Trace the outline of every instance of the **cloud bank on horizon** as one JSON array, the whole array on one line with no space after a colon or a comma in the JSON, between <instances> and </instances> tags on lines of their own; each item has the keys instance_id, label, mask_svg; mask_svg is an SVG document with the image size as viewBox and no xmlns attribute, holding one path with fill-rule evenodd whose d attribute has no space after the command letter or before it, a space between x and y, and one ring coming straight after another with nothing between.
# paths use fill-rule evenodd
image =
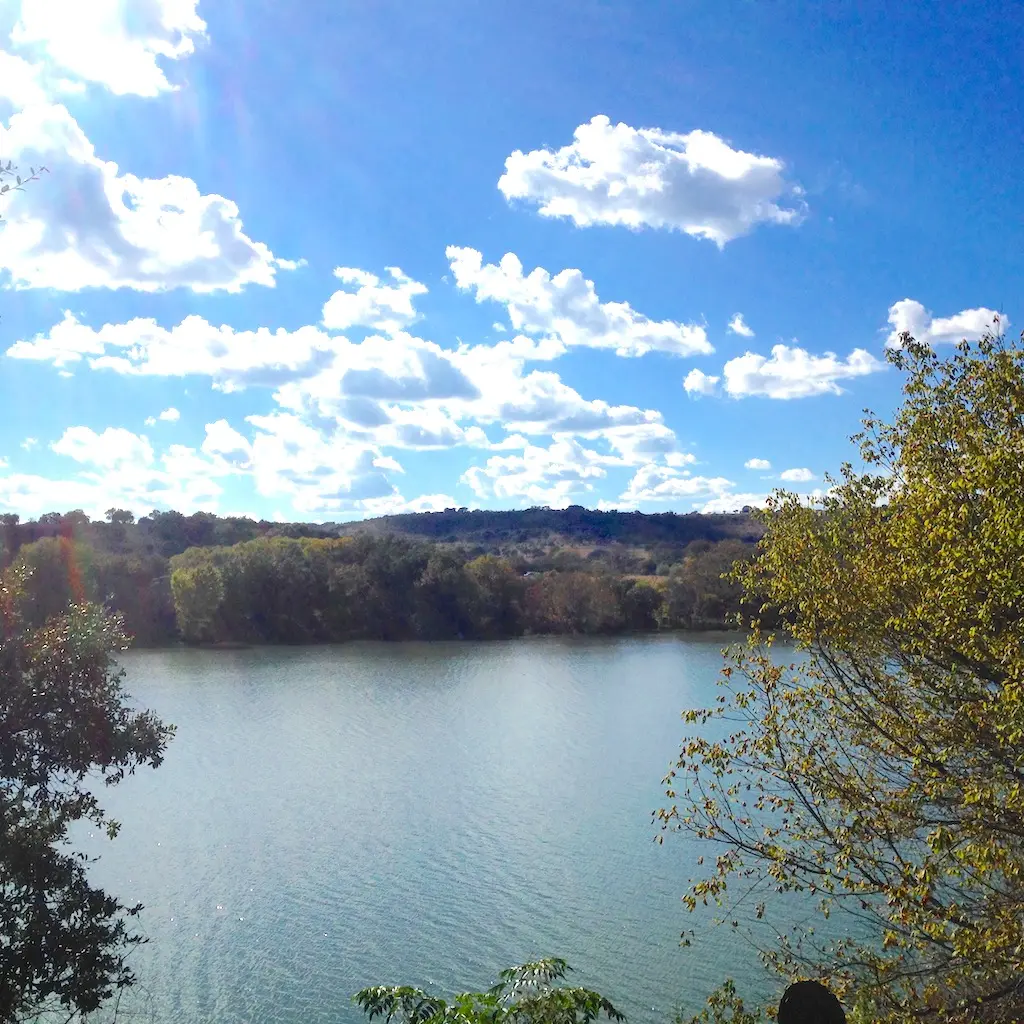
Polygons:
<instances>
[{"instance_id":1,"label":"cloud bank on horizon","mask_svg":"<svg viewBox=\"0 0 1024 1024\"><path fill-rule=\"evenodd\" d=\"M829 296L809 293L799 309L772 301L787 259L820 240L837 200L780 144L776 147L694 125L695 107L662 127L635 126L599 113L542 145L525 114L509 119L503 165L475 155L472 132L462 137L458 189L433 157L378 178L363 172L357 147L334 166L325 154L346 142L328 131L332 100L313 64L280 100L321 130L305 181L251 162L217 133L272 139L282 122L236 81L205 93L202 81L232 65L234 51L218 55L218 22L199 0L153 0L137 13L115 0L23 0L0 8L0 153L20 168L47 166L46 177L4 197L0 225L0 284L4 288L0 371L17 398L0 432L0 509L31 517L47 511L170 508L292 519L335 520L457 506L585 505L628 510L726 511L761 502L771 486L809 487L839 460L843 431L829 427L833 415L894 391L884 354L907 331L935 346L978 337L1007 316L981 304L934 314L918 299L887 300L869 312L863 331L840 330L843 311ZM413 181L424 190L416 219L372 220L390 202L401 204ZM459 189L470 197L476 217L461 216ZM248 32L275 36L254 12ZM378 143L394 133L386 121L375 129ZM224 24L225 47L240 45ZM813 337L791 338L789 323Z\"/></svg>"}]
</instances>

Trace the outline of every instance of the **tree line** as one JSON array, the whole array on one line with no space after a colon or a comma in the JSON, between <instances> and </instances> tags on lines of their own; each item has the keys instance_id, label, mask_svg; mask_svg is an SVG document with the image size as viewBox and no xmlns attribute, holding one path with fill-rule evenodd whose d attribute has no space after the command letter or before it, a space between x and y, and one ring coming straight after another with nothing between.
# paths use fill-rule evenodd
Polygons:
<instances>
[{"instance_id":1,"label":"tree line","mask_svg":"<svg viewBox=\"0 0 1024 1024\"><path fill-rule=\"evenodd\" d=\"M136 645L159 646L181 639L188 642L310 643L366 639L389 640L517 637L526 634L605 634L662 629L726 629L741 609L740 587L722 576L735 561L752 557L755 545L739 540L695 540L680 550L642 551L600 547L583 556L571 548L546 548L531 554L517 550L509 557L487 552L479 545L439 544L400 534L367 532L345 537L317 535L318 527L263 533L255 522L157 513L135 523L130 513L112 509L106 522L92 523L80 513L46 517L35 523L6 522L5 528L7 562L24 576L20 610L30 624L40 626L78 600L94 601L119 614ZM661 575L629 572L638 568L659 568Z\"/></svg>"},{"instance_id":2,"label":"tree line","mask_svg":"<svg viewBox=\"0 0 1024 1024\"><path fill-rule=\"evenodd\" d=\"M178 628L186 642L230 641L296 643L364 639L389 640L517 637L526 634L601 634L669 628L724 628L741 606L738 585L720 577L727 567L753 550L736 540L711 544L689 555L663 580L579 571L520 572L506 559L490 554L467 557L465 552L394 535L362 535L335 539L266 538L227 547L193 548L170 560L170 582Z\"/></svg>"}]
</instances>

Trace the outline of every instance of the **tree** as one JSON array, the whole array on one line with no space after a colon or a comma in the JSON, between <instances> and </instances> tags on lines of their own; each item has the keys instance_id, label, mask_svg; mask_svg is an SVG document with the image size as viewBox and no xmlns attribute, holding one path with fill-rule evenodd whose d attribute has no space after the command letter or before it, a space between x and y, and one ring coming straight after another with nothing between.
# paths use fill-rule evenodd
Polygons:
<instances>
[{"instance_id":1,"label":"tree","mask_svg":"<svg viewBox=\"0 0 1024 1024\"><path fill-rule=\"evenodd\" d=\"M543 575L531 589L528 596L528 603L534 629L539 632L591 634L613 632L622 627L622 616L614 589L606 577L584 572L551 572Z\"/></svg>"},{"instance_id":2,"label":"tree","mask_svg":"<svg viewBox=\"0 0 1024 1024\"><path fill-rule=\"evenodd\" d=\"M663 603L663 595L660 590L644 581L625 578L616 581L616 589L625 628L638 631L647 631L656 629L658 624L658 613Z\"/></svg>"},{"instance_id":3,"label":"tree","mask_svg":"<svg viewBox=\"0 0 1024 1024\"><path fill-rule=\"evenodd\" d=\"M65 613L71 603L93 597L93 586L90 549L65 537L47 537L32 543L21 545L14 568L22 570L19 592L20 613L29 626L42 626L49 618Z\"/></svg>"},{"instance_id":4,"label":"tree","mask_svg":"<svg viewBox=\"0 0 1024 1024\"><path fill-rule=\"evenodd\" d=\"M223 577L219 569L212 563L203 563L195 566L178 568L173 571L171 577L171 587L178 626L184 638L192 643L212 639L216 614L220 608L224 595Z\"/></svg>"},{"instance_id":5,"label":"tree","mask_svg":"<svg viewBox=\"0 0 1024 1024\"><path fill-rule=\"evenodd\" d=\"M615 1022L625 1021L625 1017L609 1000L593 990L559 984L571 969L563 959L551 958L525 964L502 972L497 983L487 991L460 993L450 1002L410 986L380 986L364 988L353 997L371 1021L379 1015L389 1023L396 1018L402 1024L511 1024L589 1024L603 1015Z\"/></svg>"},{"instance_id":6,"label":"tree","mask_svg":"<svg viewBox=\"0 0 1024 1024\"><path fill-rule=\"evenodd\" d=\"M759 558L737 574L748 596L788 621L792 640L805 657L788 663L755 621L750 644L725 668L717 707L686 712L685 721L702 726L701 735L688 739L666 783L670 806L659 813L663 826L719 843L722 849L711 872L690 882L687 905L729 899L738 886L814 899L823 913L844 912L853 919L828 943L799 932L764 954L782 973L829 976L838 992L856 987L879 1021L1020 1021L1024 1016L1024 349L992 336L960 347L946 360L906 335L889 358L906 373L903 402L891 425L869 417L860 436L863 473L846 464L817 509L781 493L769 504ZM755 916L768 915L772 903L761 902Z\"/></svg>"},{"instance_id":7,"label":"tree","mask_svg":"<svg viewBox=\"0 0 1024 1024\"><path fill-rule=\"evenodd\" d=\"M123 906L115 897L89 884L86 858L67 849L69 828L84 820L114 836L119 826L106 817L97 796L97 781L113 786L141 765L159 766L172 731L149 713L130 710L112 654L127 645L119 623L95 605L77 603L35 630L18 616L25 571L11 568L0 581L0 875L0 1022L20 1021L57 1008L65 1017L92 1012L117 990L134 981L125 956L143 939L128 928L140 908Z\"/></svg>"},{"instance_id":8,"label":"tree","mask_svg":"<svg viewBox=\"0 0 1024 1024\"><path fill-rule=\"evenodd\" d=\"M476 629L478 635L486 637L507 637L520 635L523 630L523 604L524 588L522 578L504 558L484 554L467 563L465 568L468 575L475 583L478 595Z\"/></svg>"}]
</instances>

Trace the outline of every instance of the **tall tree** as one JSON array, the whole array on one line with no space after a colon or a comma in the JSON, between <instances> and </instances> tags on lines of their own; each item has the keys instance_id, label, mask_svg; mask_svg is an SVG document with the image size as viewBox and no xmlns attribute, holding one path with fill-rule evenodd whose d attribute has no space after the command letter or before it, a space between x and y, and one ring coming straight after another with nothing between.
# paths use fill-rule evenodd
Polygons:
<instances>
[{"instance_id":1,"label":"tall tree","mask_svg":"<svg viewBox=\"0 0 1024 1024\"><path fill-rule=\"evenodd\" d=\"M131 711L112 655L127 644L119 623L96 605L74 604L36 629L23 622L19 614L26 567L14 567L0 579L0 855L0 1022L21 1021L53 1008L67 1016L95 1011L112 993L134 981L125 957L142 939L130 929L131 918L139 911L89 883L86 858L68 849L69 828L85 820L115 836L118 825L106 817L96 792L96 780L115 785L141 765L158 766L172 731L150 713Z\"/></svg>"},{"instance_id":2,"label":"tall tree","mask_svg":"<svg viewBox=\"0 0 1024 1024\"><path fill-rule=\"evenodd\" d=\"M712 871L691 882L687 904L731 900L759 880L768 893L799 893L817 900L823 913L845 912L853 918L830 943L796 933L764 953L784 973L830 976L840 989L855 987L872 1002L876 1021L1018 1021L1024 1019L1024 348L993 337L960 346L948 360L907 336L890 358L906 375L903 403L891 425L871 418L859 438L865 471L847 465L817 510L786 494L770 502L759 558L739 573L747 594L787 620L801 659L769 645L773 638L755 628L750 644L724 671L718 706L684 714L702 733L687 740L667 783L670 806L659 813L664 824L722 844ZM755 910L759 917L792 903L767 897Z\"/></svg>"}]
</instances>

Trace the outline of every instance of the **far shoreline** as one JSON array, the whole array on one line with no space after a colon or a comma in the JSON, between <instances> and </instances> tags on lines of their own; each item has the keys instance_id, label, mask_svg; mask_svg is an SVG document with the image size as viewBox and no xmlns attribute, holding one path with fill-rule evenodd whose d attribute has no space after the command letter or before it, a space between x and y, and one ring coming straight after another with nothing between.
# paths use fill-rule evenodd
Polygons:
<instances>
[{"instance_id":1,"label":"far shoreline","mask_svg":"<svg viewBox=\"0 0 1024 1024\"><path fill-rule=\"evenodd\" d=\"M399 647L411 645L454 645L470 643L487 644L545 640L610 640L652 638L676 638L691 637L702 639L720 636L727 645L744 641L748 635L745 631L723 627L709 627L700 629L676 629L598 633L535 633L498 637L469 637L386 639L363 637L341 640L306 641L297 643L246 641L220 641L195 644L179 640L158 644L130 644L124 651L184 651L223 652L284 648L299 649L348 646L368 644Z\"/></svg>"}]
</instances>

